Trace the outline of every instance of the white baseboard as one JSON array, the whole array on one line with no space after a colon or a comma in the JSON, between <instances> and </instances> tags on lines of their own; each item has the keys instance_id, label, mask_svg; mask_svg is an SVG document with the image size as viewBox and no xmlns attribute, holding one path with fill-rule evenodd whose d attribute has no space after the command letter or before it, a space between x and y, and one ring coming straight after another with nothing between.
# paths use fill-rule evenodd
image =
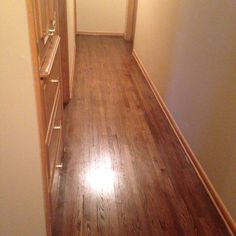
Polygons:
<instances>
[{"instance_id":1,"label":"white baseboard","mask_svg":"<svg viewBox=\"0 0 236 236\"><path fill-rule=\"evenodd\" d=\"M124 37L124 33L110 32L102 32L96 31L98 32L92 31L77 31L77 35L82 35L97 36L107 36L120 37Z\"/></svg>"}]
</instances>

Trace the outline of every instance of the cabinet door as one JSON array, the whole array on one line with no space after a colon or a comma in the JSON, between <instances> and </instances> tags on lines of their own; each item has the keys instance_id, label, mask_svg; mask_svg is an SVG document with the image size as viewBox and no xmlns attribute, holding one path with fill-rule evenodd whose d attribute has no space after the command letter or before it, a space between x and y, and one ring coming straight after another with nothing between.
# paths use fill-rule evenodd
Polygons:
<instances>
[{"instance_id":1,"label":"cabinet door","mask_svg":"<svg viewBox=\"0 0 236 236\"><path fill-rule=\"evenodd\" d=\"M45 37L47 35L49 27L49 22L48 11L47 0L37 0L37 3L39 11L38 13L39 17L39 22L38 20L39 26L39 36L41 39Z\"/></svg>"},{"instance_id":2,"label":"cabinet door","mask_svg":"<svg viewBox=\"0 0 236 236\"><path fill-rule=\"evenodd\" d=\"M57 0L35 0L33 1L34 5L34 14L36 17L35 23L36 35L39 59L39 64L42 65L43 60L44 62L44 57L47 50L47 43L49 38L51 37L50 34L51 33L55 35L58 34L58 28L57 24L58 12ZM50 32L50 30L55 30L55 32Z\"/></svg>"},{"instance_id":3,"label":"cabinet door","mask_svg":"<svg viewBox=\"0 0 236 236\"><path fill-rule=\"evenodd\" d=\"M42 40L42 47L44 43L44 40L48 34L49 26L49 13L48 4L48 0L34 0L34 9L36 18L35 22L36 30L36 35L38 43L40 43Z\"/></svg>"},{"instance_id":4,"label":"cabinet door","mask_svg":"<svg viewBox=\"0 0 236 236\"><path fill-rule=\"evenodd\" d=\"M56 21L57 17L57 1L55 0L48 0L49 17L50 24L51 23L54 21Z\"/></svg>"}]
</instances>

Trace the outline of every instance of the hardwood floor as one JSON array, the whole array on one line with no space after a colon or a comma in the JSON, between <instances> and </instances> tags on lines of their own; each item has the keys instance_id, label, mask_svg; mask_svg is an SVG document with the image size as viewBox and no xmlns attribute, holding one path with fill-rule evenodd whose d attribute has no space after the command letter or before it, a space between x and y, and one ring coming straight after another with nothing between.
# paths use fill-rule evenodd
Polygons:
<instances>
[{"instance_id":1,"label":"hardwood floor","mask_svg":"<svg viewBox=\"0 0 236 236\"><path fill-rule=\"evenodd\" d=\"M64 168L62 172L59 203L54 236L84 236L88 235L121 236L184 235L188 236L195 235L229 236L226 228L195 173L152 93L131 55L131 45L121 38L93 36L80 36L77 43L78 49L74 95L73 99L66 109L66 154L64 158Z\"/></svg>"}]
</instances>

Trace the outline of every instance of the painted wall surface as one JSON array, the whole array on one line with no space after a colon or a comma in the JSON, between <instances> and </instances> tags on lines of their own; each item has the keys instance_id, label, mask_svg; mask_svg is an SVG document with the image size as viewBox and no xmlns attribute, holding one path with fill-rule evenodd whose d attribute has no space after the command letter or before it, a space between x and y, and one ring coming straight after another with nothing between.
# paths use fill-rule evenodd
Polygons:
<instances>
[{"instance_id":1,"label":"painted wall surface","mask_svg":"<svg viewBox=\"0 0 236 236\"><path fill-rule=\"evenodd\" d=\"M33 73L32 69L29 36L27 21L26 4L26 0L12 0L10 1L1 1L0 6L0 79L1 83L0 88L0 96L1 100L0 111L0 201L0 235L7 236L16 236L20 235L29 236L42 236L46 235L43 194L39 138L36 111L36 106Z\"/></svg>"},{"instance_id":2,"label":"painted wall surface","mask_svg":"<svg viewBox=\"0 0 236 236\"><path fill-rule=\"evenodd\" d=\"M72 97L72 88L74 72L75 56L76 48L76 44L75 19L75 0L67 0L67 18L68 34L69 60L69 67L70 85L70 94Z\"/></svg>"},{"instance_id":3,"label":"painted wall surface","mask_svg":"<svg viewBox=\"0 0 236 236\"><path fill-rule=\"evenodd\" d=\"M127 11L127 0L77 0L77 31L92 32L98 32L119 33L124 33L125 31Z\"/></svg>"},{"instance_id":4,"label":"painted wall surface","mask_svg":"<svg viewBox=\"0 0 236 236\"><path fill-rule=\"evenodd\" d=\"M236 180L235 176L236 168L236 82L236 2L232 0L219 1L211 0L184 0L180 1L174 0L139 0L135 42L134 48L139 58L140 58L174 118L192 148L217 191L236 221Z\"/></svg>"}]
</instances>

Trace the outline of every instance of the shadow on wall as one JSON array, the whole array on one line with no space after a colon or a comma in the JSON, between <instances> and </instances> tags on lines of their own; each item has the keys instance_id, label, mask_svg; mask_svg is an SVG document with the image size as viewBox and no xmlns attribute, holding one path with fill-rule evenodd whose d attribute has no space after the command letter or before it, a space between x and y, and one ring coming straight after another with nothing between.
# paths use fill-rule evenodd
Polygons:
<instances>
[{"instance_id":1,"label":"shadow on wall","mask_svg":"<svg viewBox=\"0 0 236 236\"><path fill-rule=\"evenodd\" d=\"M233 201L236 199L235 179L236 161L235 163L236 152L235 148L236 132L236 75L235 71L236 61L236 17L235 12L236 8L236 4L232 7L233 2L230 0L222 2L209 1L204 3L201 1L190 1L185 0L182 4L180 18L177 25L178 30L172 64L172 68L168 88L166 92L166 102L177 123L190 144L193 150L216 189L236 220L236 206Z\"/></svg>"},{"instance_id":2,"label":"shadow on wall","mask_svg":"<svg viewBox=\"0 0 236 236\"><path fill-rule=\"evenodd\" d=\"M161 1L151 0L147 2L143 0L139 0L137 18L136 33L135 37L134 48L139 57L143 63L154 83L157 87L163 99L165 99L168 90L171 82L172 76L171 72L172 60L174 51L177 32L177 21L179 17L180 13L180 6L179 1L175 0L171 1Z\"/></svg>"},{"instance_id":3,"label":"shadow on wall","mask_svg":"<svg viewBox=\"0 0 236 236\"><path fill-rule=\"evenodd\" d=\"M236 133L236 75L235 71L236 65L236 5L234 0L217 1L213 0L193 0L173 1L139 0L135 42L134 49L149 74L183 134L186 138L217 191L235 219L236 219L236 207L235 203L236 193L235 175L236 165L235 159L236 155L235 147Z\"/></svg>"}]
</instances>

